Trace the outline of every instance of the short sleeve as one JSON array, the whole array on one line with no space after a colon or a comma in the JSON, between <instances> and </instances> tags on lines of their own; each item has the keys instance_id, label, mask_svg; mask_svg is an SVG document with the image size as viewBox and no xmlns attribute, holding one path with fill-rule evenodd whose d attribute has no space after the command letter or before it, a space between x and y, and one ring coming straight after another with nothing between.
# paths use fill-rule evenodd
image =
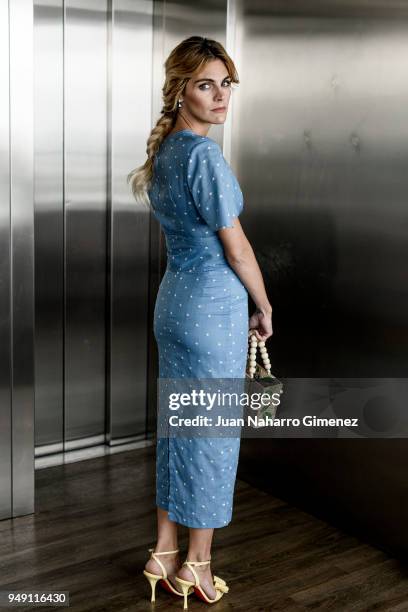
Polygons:
<instances>
[{"instance_id":1,"label":"short sleeve","mask_svg":"<svg viewBox=\"0 0 408 612\"><path fill-rule=\"evenodd\" d=\"M187 170L187 183L198 212L212 230L216 231L227 227L233 227L233 217L238 217L243 208L243 196L238 181L224 157L218 144L210 139L206 139L201 141L193 147L190 153Z\"/></svg>"}]
</instances>

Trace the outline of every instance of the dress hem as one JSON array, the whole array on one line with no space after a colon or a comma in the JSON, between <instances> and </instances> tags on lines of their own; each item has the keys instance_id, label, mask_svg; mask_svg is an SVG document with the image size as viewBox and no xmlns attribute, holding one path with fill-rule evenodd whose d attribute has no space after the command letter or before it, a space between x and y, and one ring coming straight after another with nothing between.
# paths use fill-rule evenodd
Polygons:
<instances>
[{"instance_id":1,"label":"dress hem","mask_svg":"<svg viewBox=\"0 0 408 612\"><path fill-rule=\"evenodd\" d=\"M219 522L208 525L203 526L203 525L197 522L191 521L188 519L184 518L160 504L156 503L157 507L159 507L167 512L168 512L168 518L172 521L189 528L212 529L220 528L228 526L231 522L232 516L228 521L221 524Z\"/></svg>"}]
</instances>

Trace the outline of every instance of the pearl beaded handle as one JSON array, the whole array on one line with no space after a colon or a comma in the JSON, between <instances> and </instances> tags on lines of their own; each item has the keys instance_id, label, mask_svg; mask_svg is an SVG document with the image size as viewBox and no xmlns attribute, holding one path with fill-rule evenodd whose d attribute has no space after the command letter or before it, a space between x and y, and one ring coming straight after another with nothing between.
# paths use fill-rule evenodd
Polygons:
<instances>
[{"instance_id":1,"label":"pearl beaded handle","mask_svg":"<svg viewBox=\"0 0 408 612\"><path fill-rule=\"evenodd\" d=\"M253 378L256 370L256 356L257 348L259 348L263 360L263 364L266 371L269 376L271 373L271 363L268 354L266 346L264 341L259 341L254 333L250 329L249 336L249 341L248 360L249 366L247 370L250 378Z\"/></svg>"}]
</instances>

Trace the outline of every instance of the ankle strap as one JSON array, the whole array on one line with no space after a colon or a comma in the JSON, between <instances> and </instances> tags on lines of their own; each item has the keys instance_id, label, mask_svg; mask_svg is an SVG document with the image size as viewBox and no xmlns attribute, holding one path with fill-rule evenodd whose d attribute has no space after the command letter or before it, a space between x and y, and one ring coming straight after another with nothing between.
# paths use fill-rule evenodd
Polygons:
<instances>
[{"instance_id":1,"label":"ankle strap","mask_svg":"<svg viewBox=\"0 0 408 612\"><path fill-rule=\"evenodd\" d=\"M200 561L202 562L194 561L190 561L186 560L183 564L199 565L203 565L211 562L211 556L210 559L206 561Z\"/></svg>"},{"instance_id":2,"label":"ankle strap","mask_svg":"<svg viewBox=\"0 0 408 612\"><path fill-rule=\"evenodd\" d=\"M163 578L167 580L167 572L165 567L161 561L156 556L161 555L173 553L178 553L179 549L171 551L154 552L154 548L149 548L148 550L153 554L151 555L161 568L163 574Z\"/></svg>"},{"instance_id":3,"label":"ankle strap","mask_svg":"<svg viewBox=\"0 0 408 612\"><path fill-rule=\"evenodd\" d=\"M187 566L193 574L195 579L195 586L199 586L199 578L193 566L197 566L209 564L211 560L211 556L210 559L206 561L200 561L202 562L196 561L187 561L187 560L182 564Z\"/></svg>"},{"instance_id":4,"label":"ankle strap","mask_svg":"<svg viewBox=\"0 0 408 612\"><path fill-rule=\"evenodd\" d=\"M157 555L169 554L179 552L179 549L175 549L177 550L169 551L155 552L152 554ZM154 548L148 548L149 552L153 552L154 550Z\"/></svg>"}]
</instances>

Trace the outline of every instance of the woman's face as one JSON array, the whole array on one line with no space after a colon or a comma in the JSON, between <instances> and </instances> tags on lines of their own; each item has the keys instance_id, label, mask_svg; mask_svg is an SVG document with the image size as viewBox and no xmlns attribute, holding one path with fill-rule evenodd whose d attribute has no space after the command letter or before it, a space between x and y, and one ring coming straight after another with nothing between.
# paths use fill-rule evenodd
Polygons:
<instances>
[{"instance_id":1,"label":"woman's face","mask_svg":"<svg viewBox=\"0 0 408 612\"><path fill-rule=\"evenodd\" d=\"M210 60L200 72L195 74L188 82L183 96L180 96L183 101L180 114L185 118L190 118L194 121L211 124L223 124L226 119L231 92L231 79L224 63L220 59ZM221 107L221 110L215 110Z\"/></svg>"}]
</instances>

